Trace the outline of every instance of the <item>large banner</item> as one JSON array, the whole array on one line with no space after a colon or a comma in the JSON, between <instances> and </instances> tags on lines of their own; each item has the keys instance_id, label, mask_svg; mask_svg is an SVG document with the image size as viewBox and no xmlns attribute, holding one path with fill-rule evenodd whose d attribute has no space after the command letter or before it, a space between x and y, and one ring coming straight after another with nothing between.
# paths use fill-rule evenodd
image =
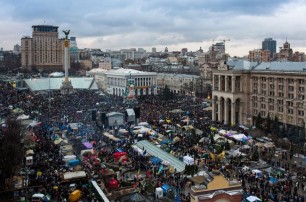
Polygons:
<instances>
[{"instance_id":1,"label":"large banner","mask_svg":"<svg viewBox=\"0 0 306 202\"><path fill-rule=\"evenodd\" d=\"M128 79L127 82L126 89L127 87L126 91L126 95L127 99L134 99L135 97L135 92L134 79Z\"/></svg>"}]
</instances>

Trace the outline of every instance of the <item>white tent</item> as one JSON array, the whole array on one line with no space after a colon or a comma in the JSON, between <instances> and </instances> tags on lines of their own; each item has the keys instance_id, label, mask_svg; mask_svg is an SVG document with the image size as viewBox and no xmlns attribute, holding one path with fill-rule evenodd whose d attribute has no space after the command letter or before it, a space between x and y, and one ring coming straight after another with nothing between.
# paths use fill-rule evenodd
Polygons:
<instances>
[{"instance_id":1,"label":"white tent","mask_svg":"<svg viewBox=\"0 0 306 202\"><path fill-rule=\"evenodd\" d=\"M149 127L149 124L146 122L141 122L137 124L139 125L137 126L144 126Z\"/></svg>"},{"instance_id":2,"label":"white tent","mask_svg":"<svg viewBox=\"0 0 306 202\"><path fill-rule=\"evenodd\" d=\"M255 196L250 196L246 198L247 201L252 202L262 201L262 200Z\"/></svg>"},{"instance_id":3,"label":"white tent","mask_svg":"<svg viewBox=\"0 0 306 202\"><path fill-rule=\"evenodd\" d=\"M143 133L141 134L146 133L150 131L151 131L151 129L144 127L142 127L138 129L133 131L135 133Z\"/></svg>"},{"instance_id":4,"label":"white tent","mask_svg":"<svg viewBox=\"0 0 306 202\"><path fill-rule=\"evenodd\" d=\"M64 75L64 73L60 72L54 72L48 75L51 77L63 77Z\"/></svg>"},{"instance_id":5,"label":"white tent","mask_svg":"<svg viewBox=\"0 0 306 202\"><path fill-rule=\"evenodd\" d=\"M183 162L187 164L188 165L193 165L194 163L194 159L192 157L188 156L184 156L183 158Z\"/></svg>"},{"instance_id":6,"label":"white tent","mask_svg":"<svg viewBox=\"0 0 306 202\"><path fill-rule=\"evenodd\" d=\"M226 130L222 129L221 130L220 129L218 133L222 135L224 135L228 132Z\"/></svg>"},{"instance_id":7,"label":"white tent","mask_svg":"<svg viewBox=\"0 0 306 202\"><path fill-rule=\"evenodd\" d=\"M252 171L252 172L255 176L257 178L261 178L262 176L262 171L255 169L253 170Z\"/></svg>"},{"instance_id":8,"label":"white tent","mask_svg":"<svg viewBox=\"0 0 306 202\"><path fill-rule=\"evenodd\" d=\"M232 136L231 137L239 141L242 141L243 138L248 138L243 134L236 134Z\"/></svg>"},{"instance_id":9,"label":"white tent","mask_svg":"<svg viewBox=\"0 0 306 202\"><path fill-rule=\"evenodd\" d=\"M17 120L25 120L30 118L30 116L28 115L23 114L19 116L18 115Z\"/></svg>"}]
</instances>

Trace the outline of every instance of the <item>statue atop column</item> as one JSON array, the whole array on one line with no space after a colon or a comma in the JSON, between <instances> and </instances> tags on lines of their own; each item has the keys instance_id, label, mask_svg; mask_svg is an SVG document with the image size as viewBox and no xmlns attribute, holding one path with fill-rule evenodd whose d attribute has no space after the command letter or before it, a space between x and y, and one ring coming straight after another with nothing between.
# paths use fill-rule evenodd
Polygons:
<instances>
[{"instance_id":1,"label":"statue atop column","mask_svg":"<svg viewBox=\"0 0 306 202\"><path fill-rule=\"evenodd\" d=\"M65 35L65 38L67 41L68 37L68 36L70 32L70 30L63 30L63 31Z\"/></svg>"},{"instance_id":2,"label":"statue atop column","mask_svg":"<svg viewBox=\"0 0 306 202\"><path fill-rule=\"evenodd\" d=\"M73 87L70 80L68 80L68 72L69 66L70 66L68 57L69 45L69 41L68 36L70 32L70 30L63 30L64 34L65 34L64 49L64 62L65 78L63 82L62 83L61 90L61 94L68 94L73 93Z\"/></svg>"}]
</instances>

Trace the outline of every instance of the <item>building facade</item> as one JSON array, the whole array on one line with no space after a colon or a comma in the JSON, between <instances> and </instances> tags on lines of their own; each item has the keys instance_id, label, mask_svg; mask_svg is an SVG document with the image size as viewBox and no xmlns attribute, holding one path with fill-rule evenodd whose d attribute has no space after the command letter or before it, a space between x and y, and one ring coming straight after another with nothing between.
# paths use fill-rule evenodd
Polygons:
<instances>
[{"instance_id":1,"label":"building facade","mask_svg":"<svg viewBox=\"0 0 306 202\"><path fill-rule=\"evenodd\" d=\"M64 40L58 38L59 35L57 26L45 25L36 25L32 26L33 31L32 34L32 38L28 37L21 38L21 64L22 68L29 70L35 69L39 71L46 71L63 70L64 66Z\"/></svg>"},{"instance_id":2,"label":"building facade","mask_svg":"<svg viewBox=\"0 0 306 202\"><path fill-rule=\"evenodd\" d=\"M275 53L276 55L276 40L274 40L271 38L266 38L266 40L265 38L263 42L262 40L262 50L269 50L270 52L270 56L272 59Z\"/></svg>"},{"instance_id":3,"label":"building facade","mask_svg":"<svg viewBox=\"0 0 306 202\"><path fill-rule=\"evenodd\" d=\"M212 109L212 120L223 122L226 124L241 124L250 126L254 125L254 121L259 115L264 118L270 117L273 120L276 116L282 127L286 128L295 127L297 135L302 139L306 138L304 133L306 117L306 104L305 100L306 92L306 64L302 62L271 62L261 63L238 60L230 60L226 63L220 63L217 70L213 70Z\"/></svg>"},{"instance_id":4,"label":"building facade","mask_svg":"<svg viewBox=\"0 0 306 202\"><path fill-rule=\"evenodd\" d=\"M291 47L290 48L290 43L286 41L283 45L283 47L280 47L279 53L276 54L276 60L279 61L286 62L288 61L292 61L293 57L293 51Z\"/></svg>"},{"instance_id":5,"label":"building facade","mask_svg":"<svg viewBox=\"0 0 306 202\"><path fill-rule=\"evenodd\" d=\"M76 37L70 37L70 58L71 62L78 62L79 60L79 50L77 44Z\"/></svg>"},{"instance_id":6,"label":"building facade","mask_svg":"<svg viewBox=\"0 0 306 202\"><path fill-rule=\"evenodd\" d=\"M109 94L120 96L126 96L126 91L129 86L128 82L133 81L133 89L134 93L132 93L136 96L143 95L153 95L157 94L157 80L156 82L157 73L153 72L144 72L131 69L127 69L119 68L118 69L114 69L110 70L105 73L106 91Z\"/></svg>"},{"instance_id":7,"label":"building facade","mask_svg":"<svg viewBox=\"0 0 306 202\"><path fill-rule=\"evenodd\" d=\"M271 53L270 55L270 50L267 50L258 49L250 51L249 52L249 57L248 55L249 61L254 62L268 62L272 59L270 57Z\"/></svg>"},{"instance_id":8,"label":"building facade","mask_svg":"<svg viewBox=\"0 0 306 202\"><path fill-rule=\"evenodd\" d=\"M181 74L160 73L157 73L157 83L158 91L160 91L166 87L167 86L172 93L183 95L190 95L196 92L196 85L197 81L200 77L195 75Z\"/></svg>"}]
</instances>

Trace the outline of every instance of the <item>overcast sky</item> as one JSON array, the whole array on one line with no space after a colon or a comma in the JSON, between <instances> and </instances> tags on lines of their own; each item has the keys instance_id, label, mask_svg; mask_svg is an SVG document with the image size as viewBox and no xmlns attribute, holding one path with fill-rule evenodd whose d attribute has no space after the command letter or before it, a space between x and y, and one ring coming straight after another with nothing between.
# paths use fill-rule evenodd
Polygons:
<instances>
[{"instance_id":1,"label":"overcast sky","mask_svg":"<svg viewBox=\"0 0 306 202\"><path fill-rule=\"evenodd\" d=\"M247 55L249 50L261 48L261 43L264 38L271 37L277 40L277 47L281 46L287 39L294 51L306 51L306 28L305 24L306 14L306 0L0 0L0 46L7 50L11 50L15 44L20 44L20 39L24 36L32 36L32 25L44 24L58 26L60 31L70 29L70 36L76 36L79 48L99 48L104 51L107 49L116 50L123 48L144 48L149 52L153 46L159 51L163 51L166 46L170 51L179 50L186 47L190 51L196 51L201 47L205 52L213 42L218 42L224 39L230 39L226 44L226 52L233 56L240 56ZM61 31L60 36L64 35Z\"/></svg>"}]
</instances>

